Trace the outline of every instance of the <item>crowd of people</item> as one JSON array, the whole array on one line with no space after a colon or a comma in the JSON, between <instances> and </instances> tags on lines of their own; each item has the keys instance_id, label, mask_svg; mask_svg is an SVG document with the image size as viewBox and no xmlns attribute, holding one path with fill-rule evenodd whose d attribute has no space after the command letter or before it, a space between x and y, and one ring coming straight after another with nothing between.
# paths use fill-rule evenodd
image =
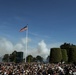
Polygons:
<instances>
[{"instance_id":1,"label":"crowd of people","mask_svg":"<svg viewBox=\"0 0 76 75\"><path fill-rule=\"evenodd\" d=\"M0 63L0 75L76 75L76 66L73 64L59 64L61 63L56 64L52 63L53 64L47 63L48 64L40 63Z\"/></svg>"}]
</instances>

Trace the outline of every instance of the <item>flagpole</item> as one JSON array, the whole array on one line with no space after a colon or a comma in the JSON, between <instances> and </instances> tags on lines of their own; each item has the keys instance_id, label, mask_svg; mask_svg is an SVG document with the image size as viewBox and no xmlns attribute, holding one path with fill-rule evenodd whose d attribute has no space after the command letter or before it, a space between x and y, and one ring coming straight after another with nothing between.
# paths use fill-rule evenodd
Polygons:
<instances>
[{"instance_id":1,"label":"flagpole","mask_svg":"<svg viewBox=\"0 0 76 75\"><path fill-rule=\"evenodd\" d=\"M26 40L25 38L26 44L25 42L26 48L25 47L26 50L24 52L25 61L26 63L27 51L28 45L27 47L28 41L28 23L27 26L24 27L20 29L20 32L22 32L26 30L26 38L25 36Z\"/></svg>"},{"instance_id":2,"label":"flagpole","mask_svg":"<svg viewBox=\"0 0 76 75\"><path fill-rule=\"evenodd\" d=\"M28 44L28 28L27 26L26 35L26 48L25 59L25 63L26 61L27 54Z\"/></svg>"}]
</instances>

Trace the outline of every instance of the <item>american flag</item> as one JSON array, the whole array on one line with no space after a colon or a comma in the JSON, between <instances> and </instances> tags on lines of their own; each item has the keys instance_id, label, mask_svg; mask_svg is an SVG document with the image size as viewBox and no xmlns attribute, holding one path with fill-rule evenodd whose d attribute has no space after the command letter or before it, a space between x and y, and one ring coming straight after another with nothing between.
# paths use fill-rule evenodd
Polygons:
<instances>
[{"instance_id":1,"label":"american flag","mask_svg":"<svg viewBox=\"0 0 76 75\"><path fill-rule=\"evenodd\" d=\"M21 27L20 32L22 32L28 29L28 27L26 26L22 28Z\"/></svg>"}]
</instances>

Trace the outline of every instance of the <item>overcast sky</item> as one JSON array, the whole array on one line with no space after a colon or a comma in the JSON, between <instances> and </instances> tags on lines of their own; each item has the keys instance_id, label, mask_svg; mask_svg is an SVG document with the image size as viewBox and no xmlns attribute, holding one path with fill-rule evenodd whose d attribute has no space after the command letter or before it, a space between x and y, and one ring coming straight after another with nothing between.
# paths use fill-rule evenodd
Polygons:
<instances>
[{"instance_id":1,"label":"overcast sky","mask_svg":"<svg viewBox=\"0 0 76 75\"><path fill-rule=\"evenodd\" d=\"M27 54L32 54L33 56L40 55L44 57L45 56L49 55L50 48L53 47L59 47L62 43L66 42L76 44L76 0L0 0L0 53L1 53L0 55L2 55L6 53L10 53L15 50L22 51L26 52L25 51L26 39L26 31L22 32L19 32L19 30L28 24L28 49Z\"/></svg>"}]
</instances>

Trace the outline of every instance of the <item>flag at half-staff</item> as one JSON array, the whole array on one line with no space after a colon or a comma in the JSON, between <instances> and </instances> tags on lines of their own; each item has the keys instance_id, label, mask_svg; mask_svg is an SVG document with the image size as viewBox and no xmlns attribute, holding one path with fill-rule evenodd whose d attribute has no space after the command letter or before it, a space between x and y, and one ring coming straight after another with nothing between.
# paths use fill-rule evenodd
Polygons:
<instances>
[{"instance_id":1,"label":"flag at half-staff","mask_svg":"<svg viewBox=\"0 0 76 75\"><path fill-rule=\"evenodd\" d=\"M21 27L20 32L22 32L28 29L28 27L26 26L22 28Z\"/></svg>"}]
</instances>

